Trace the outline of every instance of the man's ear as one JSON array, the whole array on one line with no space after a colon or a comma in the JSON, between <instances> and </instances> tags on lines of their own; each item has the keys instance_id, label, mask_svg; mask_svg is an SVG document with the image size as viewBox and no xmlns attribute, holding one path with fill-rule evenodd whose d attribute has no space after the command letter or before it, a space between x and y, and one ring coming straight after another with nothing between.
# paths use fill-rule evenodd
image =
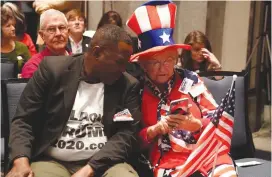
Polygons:
<instances>
[{"instance_id":1,"label":"man's ear","mask_svg":"<svg viewBox=\"0 0 272 177\"><path fill-rule=\"evenodd\" d=\"M99 46L95 46L91 49L92 51L92 55L98 60L100 57L102 53L102 48Z\"/></svg>"},{"instance_id":2,"label":"man's ear","mask_svg":"<svg viewBox=\"0 0 272 177\"><path fill-rule=\"evenodd\" d=\"M38 30L40 31L38 32L40 36L43 40L44 42L44 32L42 30Z\"/></svg>"}]
</instances>

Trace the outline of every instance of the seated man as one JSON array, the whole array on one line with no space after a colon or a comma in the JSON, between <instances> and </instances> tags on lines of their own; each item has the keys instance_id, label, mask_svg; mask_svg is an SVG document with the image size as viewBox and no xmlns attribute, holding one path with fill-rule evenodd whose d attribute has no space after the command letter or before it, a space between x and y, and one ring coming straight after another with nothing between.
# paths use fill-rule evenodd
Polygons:
<instances>
[{"instance_id":1,"label":"seated man","mask_svg":"<svg viewBox=\"0 0 272 177\"><path fill-rule=\"evenodd\" d=\"M69 37L67 46L67 50L72 53L75 54L79 53L86 52L89 46L89 45L91 38L87 37L88 36L83 36L84 31L85 33L86 24L86 20L84 16L81 11L77 9L73 9L66 14L66 17L68 21L69 33Z\"/></svg>"},{"instance_id":2,"label":"seated man","mask_svg":"<svg viewBox=\"0 0 272 177\"><path fill-rule=\"evenodd\" d=\"M68 26L67 20L64 14L58 10L50 9L41 14L40 21L40 28L39 33L43 40L45 41L46 47L44 50L37 54L31 57L28 61L24 66L22 70L22 77L25 78L30 78L34 75L33 74L37 69L40 63L44 58L46 56L54 56L69 55L68 50L67 52L66 47L68 39Z\"/></svg>"},{"instance_id":3,"label":"seated man","mask_svg":"<svg viewBox=\"0 0 272 177\"><path fill-rule=\"evenodd\" d=\"M21 96L15 116L11 124L10 145L11 162L13 166L7 177L17 174L21 176L50 177L60 176L65 177L88 177L95 176L116 177L138 177L137 172L127 163L132 153L138 150L136 137L140 116L138 95L139 91L139 83L135 78L124 72L125 67L132 52L132 41L123 28L113 25L105 25L97 31L92 40L91 47L84 55L80 54L71 56L56 56L46 57L41 63L38 70L29 81Z\"/></svg>"}]
</instances>

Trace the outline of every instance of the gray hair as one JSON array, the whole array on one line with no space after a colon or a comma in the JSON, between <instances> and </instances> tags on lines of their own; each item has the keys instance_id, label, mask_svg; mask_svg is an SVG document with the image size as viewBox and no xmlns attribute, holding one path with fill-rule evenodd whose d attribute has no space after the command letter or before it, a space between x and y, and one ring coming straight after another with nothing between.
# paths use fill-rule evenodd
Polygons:
<instances>
[{"instance_id":1,"label":"gray hair","mask_svg":"<svg viewBox=\"0 0 272 177\"><path fill-rule=\"evenodd\" d=\"M50 17L53 16L62 16L66 24L68 25L67 19L66 18L64 14L65 13L63 13L60 11L54 9L50 9L45 11L41 14L40 19L40 29L43 29L45 25L45 20Z\"/></svg>"},{"instance_id":2,"label":"gray hair","mask_svg":"<svg viewBox=\"0 0 272 177\"><path fill-rule=\"evenodd\" d=\"M18 9L17 5L14 4L9 2L7 2L3 4L3 7L8 8L9 8L9 11L13 14L16 19L17 20L21 22L22 23L24 23L25 19L24 14Z\"/></svg>"}]
</instances>

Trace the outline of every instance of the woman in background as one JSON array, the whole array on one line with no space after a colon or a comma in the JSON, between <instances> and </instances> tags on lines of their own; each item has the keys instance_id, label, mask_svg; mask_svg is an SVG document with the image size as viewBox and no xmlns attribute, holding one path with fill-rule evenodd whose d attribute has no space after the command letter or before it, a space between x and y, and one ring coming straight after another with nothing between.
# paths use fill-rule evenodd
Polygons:
<instances>
[{"instance_id":1,"label":"woman in background","mask_svg":"<svg viewBox=\"0 0 272 177\"><path fill-rule=\"evenodd\" d=\"M117 12L113 11L109 11L105 13L104 13L98 24L97 29L106 24L111 24L116 25L122 28L122 21L121 17Z\"/></svg>"},{"instance_id":2,"label":"woman in background","mask_svg":"<svg viewBox=\"0 0 272 177\"><path fill-rule=\"evenodd\" d=\"M30 36L25 32L26 30L25 17L24 15L15 4L8 2L4 4L3 7L5 9L9 12L11 13L11 14L15 19L16 23L15 32L17 41L24 43L28 48L31 55L32 56L37 53L37 51L33 42Z\"/></svg>"},{"instance_id":3,"label":"woman in background","mask_svg":"<svg viewBox=\"0 0 272 177\"><path fill-rule=\"evenodd\" d=\"M16 23L14 19L10 14L5 8L1 7L1 57L9 59L10 61L14 61L14 62L18 61L19 69L20 72L22 65L23 62L25 62L30 58L30 54L28 49L27 46L20 42L16 41L15 30L15 25Z\"/></svg>"},{"instance_id":4,"label":"woman in background","mask_svg":"<svg viewBox=\"0 0 272 177\"><path fill-rule=\"evenodd\" d=\"M191 50L187 50L187 51L183 50L181 54L181 62L182 68L197 72L206 71L216 71L221 70L221 64L212 52L211 45L208 39L202 32L198 31L193 31L189 33L185 39L184 44L188 44L192 46Z\"/></svg>"}]
</instances>

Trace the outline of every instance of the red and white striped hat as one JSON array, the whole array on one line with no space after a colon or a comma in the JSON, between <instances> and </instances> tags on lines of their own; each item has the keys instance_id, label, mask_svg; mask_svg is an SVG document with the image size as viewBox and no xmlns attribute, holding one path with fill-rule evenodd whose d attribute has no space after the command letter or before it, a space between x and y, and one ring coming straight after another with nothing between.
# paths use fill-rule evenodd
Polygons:
<instances>
[{"instance_id":1,"label":"red and white striped hat","mask_svg":"<svg viewBox=\"0 0 272 177\"><path fill-rule=\"evenodd\" d=\"M178 49L180 48L188 50L192 49L190 45L180 44L175 44L173 38L173 33L175 25L176 6L173 2L169 0L161 1L152 0L148 2L137 8L127 22L127 26L138 35L138 48L142 51L131 56L130 62L137 62L140 58L142 59L144 58L140 56L149 56L159 51L162 51L170 48L174 48ZM145 57L146 60L149 57Z\"/></svg>"}]
</instances>

